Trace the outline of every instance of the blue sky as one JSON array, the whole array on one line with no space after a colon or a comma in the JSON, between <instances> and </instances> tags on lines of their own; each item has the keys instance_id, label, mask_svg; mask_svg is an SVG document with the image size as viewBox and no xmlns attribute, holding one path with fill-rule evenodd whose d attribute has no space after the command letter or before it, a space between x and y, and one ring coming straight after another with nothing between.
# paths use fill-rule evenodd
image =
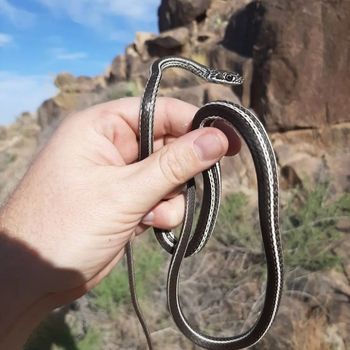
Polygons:
<instances>
[{"instance_id":1,"label":"blue sky","mask_svg":"<svg viewBox=\"0 0 350 350\"><path fill-rule=\"evenodd\" d=\"M23 111L34 111L44 99L53 96L56 92L53 82L55 75L60 72L67 71L77 75L84 75L93 76L103 73L116 55L123 52L126 45L132 42L137 31L158 33L157 22L157 9L161 0L0 0L0 124L6 124L12 121Z\"/></svg>"}]
</instances>

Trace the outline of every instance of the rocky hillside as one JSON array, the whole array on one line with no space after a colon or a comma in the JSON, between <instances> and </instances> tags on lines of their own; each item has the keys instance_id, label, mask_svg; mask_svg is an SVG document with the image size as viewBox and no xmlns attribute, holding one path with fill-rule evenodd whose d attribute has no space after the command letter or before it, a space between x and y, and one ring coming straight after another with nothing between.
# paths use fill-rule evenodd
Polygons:
<instances>
[{"instance_id":1,"label":"rocky hillside","mask_svg":"<svg viewBox=\"0 0 350 350\"><path fill-rule=\"evenodd\" d=\"M12 126L0 128L0 200L4 199L22 175L35 152L47 139L59 121L69 113L95 103L121 97L141 94L148 76L149 66L154 59L167 55L181 55L216 68L237 71L245 77L243 86L235 88L208 84L181 70L165 71L159 95L176 97L199 106L208 101L222 99L234 101L252 109L258 114L270 134L279 164L285 229L303 242L329 242L323 248L337 264L316 264L310 255L317 254L317 243L310 251L286 238L286 247L296 256L302 251L308 256L288 260L286 293L283 301L279 318L271 332L255 349L350 349L350 221L346 202L335 205L350 188L350 76L347 71L350 66L349 31L350 2L346 0L311 0L307 1L267 0L162 0L158 13L160 34L136 33L135 40L125 49L125 53L117 56L104 75L96 77L75 77L67 73L60 74L55 81L60 94L42 103L35 115L23 114ZM243 320L255 316L249 311L253 303L258 309L261 298L263 274L254 270L254 266L263 266L259 250L239 240L229 242L223 239L212 244L205 256L197 258L196 263L207 267L206 276L189 263L184 272L184 294L192 300L197 292L202 296L192 305L187 305L198 323L212 331L230 334L233 328L237 330L244 326ZM87 297L77 304L81 311L71 311L59 320L74 325L72 333L79 339L87 336L82 324L94 325L102 323L101 344L90 349L143 349L143 339L134 317L129 314L126 304L119 306L117 317L91 306L91 300ZM169 349L193 349L185 339L179 335L166 315L164 305L152 309L152 305L162 299L165 304L164 289L150 290L148 313L155 339L161 349L166 343ZM244 193L250 203L256 187L248 151L244 148L233 160L223 160L224 192L228 198L230 193L239 191ZM234 270L238 270L231 286L222 284ZM317 226L320 219L330 216L333 225ZM204 293L205 285L215 285L214 280L220 288ZM227 229L242 230L248 234L247 227L234 226ZM304 236L300 236L299 227L308 226ZM326 195L316 185L326 183ZM126 328L121 315L128 320L130 327ZM241 319L241 323L232 324L232 318ZM239 295L237 300L228 298L235 295L235 289ZM295 205L297 209L291 214L287 211ZM243 279L249 271L251 278ZM330 234L335 240L328 241ZM312 259L313 264L304 263Z\"/></svg>"}]
</instances>

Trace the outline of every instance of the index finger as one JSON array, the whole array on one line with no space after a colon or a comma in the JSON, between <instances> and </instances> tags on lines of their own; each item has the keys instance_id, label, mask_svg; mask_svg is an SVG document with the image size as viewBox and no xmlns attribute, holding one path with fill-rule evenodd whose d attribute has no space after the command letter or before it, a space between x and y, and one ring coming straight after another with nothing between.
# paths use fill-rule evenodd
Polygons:
<instances>
[{"instance_id":1,"label":"index finger","mask_svg":"<svg viewBox=\"0 0 350 350\"><path fill-rule=\"evenodd\" d=\"M192 120L198 109L196 106L174 98L164 97L160 97L156 99L154 121L154 137L157 138L167 135L171 135L177 137L187 133L190 129ZM141 99L140 97L128 97L94 106L89 110L99 114L104 115L108 114L118 116L122 118L127 123L137 136L139 136L139 118Z\"/></svg>"}]
</instances>

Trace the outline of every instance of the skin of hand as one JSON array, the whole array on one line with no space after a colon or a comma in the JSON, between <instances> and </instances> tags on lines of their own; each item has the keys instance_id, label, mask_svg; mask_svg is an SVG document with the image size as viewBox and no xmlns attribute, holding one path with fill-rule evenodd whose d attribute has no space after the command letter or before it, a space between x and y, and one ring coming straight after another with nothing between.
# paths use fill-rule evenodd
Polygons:
<instances>
[{"instance_id":1,"label":"skin of hand","mask_svg":"<svg viewBox=\"0 0 350 350\"><path fill-rule=\"evenodd\" d=\"M36 324L53 308L68 303L87 292L102 280L123 256L126 243L147 229L150 225L167 229L175 227L181 223L184 212L184 197L181 191L185 182L211 166L223 156L236 154L240 148L240 142L236 133L222 124L189 132L192 119L198 108L179 100L167 98L157 98L155 113L154 140L154 154L138 163L138 120L140 98L127 98L98 105L66 117L45 146L39 153L22 180L0 212L1 232L21 243L53 269L47 270L38 268L26 269L20 261L10 271L16 274L16 307L9 300L10 290L0 299L9 316L0 318L0 346L1 342L1 330L7 330L2 342L13 349L21 343L20 336L16 342L8 335L22 332L24 339ZM0 281L12 280L6 273L7 261L2 261Z\"/></svg>"}]
</instances>

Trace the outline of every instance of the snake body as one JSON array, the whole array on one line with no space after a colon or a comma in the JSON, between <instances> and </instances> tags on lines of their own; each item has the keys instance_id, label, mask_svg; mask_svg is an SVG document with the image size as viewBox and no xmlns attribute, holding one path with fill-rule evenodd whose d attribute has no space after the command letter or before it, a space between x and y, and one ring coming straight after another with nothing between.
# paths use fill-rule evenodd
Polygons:
<instances>
[{"instance_id":1,"label":"snake body","mask_svg":"<svg viewBox=\"0 0 350 350\"><path fill-rule=\"evenodd\" d=\"M192 237L191 232L195 209L195 185L194 178L187 182L185 198L185 214L179 240L169 231L154 228L155 234L161 246L172 255L167 282L167 293L169 310L176 324L183 334L196 344L204 348L215 350L241 349L254 345L263 337L271 326L277 312L281 297L283 282L283 263L281 243L279 228L279 206L278 202L279 192L276 161L271 143L263 126L257 117L249 110L231 102L223 101L216 101L207 104L200 108L194 117L192 124L192 130L203 127L210 126L213 121L219 118L223 119L237 130L247 144L252 156L257 176L260 225L267 266L267 279L264 305L258 319L251 329L240 335L229 337L215 337L207 335L192 327L183 314L179 300L179 277L180 269L183 258L198 253L205 245L213 232L219 209L221 196L221 176L219 162L202 173L203 179L203 195L202 204L197 224ZM139 124L140 141L139 148L139 160L146 158L153 152L153 130L155 102L163 71L168 68L181 68L187 70L209 82L235 85L244 82L238 74L209 68L191 60L179 57L166 57L156 60L151 66L150 77L146 85L141 104ZM126 248L129 274L129 282L133 304L146 336L149 349L152 349L151 339L136 298L131 246L129 243Z\"/></svg>"}]
</instances>

